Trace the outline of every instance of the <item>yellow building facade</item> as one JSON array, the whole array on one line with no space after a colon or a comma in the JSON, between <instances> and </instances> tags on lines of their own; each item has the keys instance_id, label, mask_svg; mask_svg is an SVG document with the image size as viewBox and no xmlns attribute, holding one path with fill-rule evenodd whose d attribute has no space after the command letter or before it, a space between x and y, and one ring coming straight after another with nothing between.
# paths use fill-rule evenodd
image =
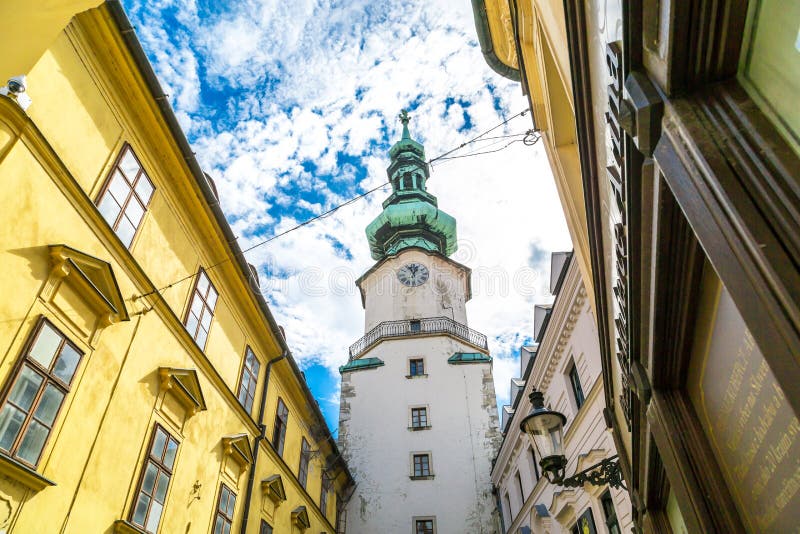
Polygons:
<instances>
[{"instance_id":1,"label":"yellow building facade","mask_svg":"<svg viewBox=\"0 0 800 534\"><path fill-rule=\"evenodd\" d=\"M2 187L0 339L0 532L38 533L75 532L249 533L336 532L337 516L353 482L320 412L260 291L256 271L247 264L220 209L213 182L201 171L118 2L58 2L59 15L42 20L33 8L2 9L3 28L30 28L31 39L17 47L3 32L2 80L24 73L31 105L25 111L15 96L0 96L0 179Z\"/></svg>"}]
</instances>

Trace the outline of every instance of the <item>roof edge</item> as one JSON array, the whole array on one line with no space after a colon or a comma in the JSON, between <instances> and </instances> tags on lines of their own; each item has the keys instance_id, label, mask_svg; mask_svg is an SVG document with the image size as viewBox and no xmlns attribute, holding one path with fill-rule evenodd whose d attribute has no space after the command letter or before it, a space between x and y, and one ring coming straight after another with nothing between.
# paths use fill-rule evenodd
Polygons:
<instances>
[{"instance_id":1,"label":"roof edge","mask_svg":"<svg viewBox=\"0 0 800 534\"><path fill-rule=\"evenodd\" d=\"M506 64L496 55L489 25L485 2L485 0L471 0L478 40L485 60L490 67L498 74L513 81L518 82L522 81L519 69Z\"/></svg>"}]
</instances>

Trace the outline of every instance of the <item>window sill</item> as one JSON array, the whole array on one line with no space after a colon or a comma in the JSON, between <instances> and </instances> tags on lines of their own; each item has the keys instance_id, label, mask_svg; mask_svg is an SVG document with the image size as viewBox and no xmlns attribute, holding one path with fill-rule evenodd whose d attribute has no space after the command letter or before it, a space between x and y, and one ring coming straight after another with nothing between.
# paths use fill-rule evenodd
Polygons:
<instances>
[{"instance_id":1,"label":"window sill","mask_svg":"<svg viewBox=\"0 0 800 534\"><path fill-rule=\"evenodd\" d=\"M14 480L19 482L28 488L37 492L51 486L56 486L55 482L43 476L35 470L8 456L0 453L0 474L5 475Z\"/></svg>"},{"instance_id":2,"label":"window sill","mask_svg":"<svg viewBox=\"0 0 800 534\"><path fill-rule=\"evenodd\" d=\"M428 425L426 426L410 426L409 425L408 430L413 431L418 431L427 430L432 428L432 425Z\"/></svg>"},{"instance_id":3,"label":"window sill","mask_svg":"<svg viewBox=\"0 0 800 534\"><path fill-rule=\"evenodd\" d=\"M146 532L128 521L124 520L116 520L113 525L114 529L113 532L116 534L147 534Z\"/></svg>"},{"instance_id":4,"label":"window sill","mask_svg":"<svg viewBox=\"0 0 800 534\"><path fill-rule=\"evenodd\" d=\"M426 374L408 375L404 376L408 379L414 379L423 378L427 378L428 376L428 374L424 373Z\"/></svg>"},{"instance_id":5,"label":"window sill","mask_svg":"<svg viewBox=\"0 0 800 534\"><path fill-rule=\"evenodd\" d=\"M412 476L414 475L408 477L412 480L433 480L435 475L419 476Z\"/></svg>"}]
</instances>

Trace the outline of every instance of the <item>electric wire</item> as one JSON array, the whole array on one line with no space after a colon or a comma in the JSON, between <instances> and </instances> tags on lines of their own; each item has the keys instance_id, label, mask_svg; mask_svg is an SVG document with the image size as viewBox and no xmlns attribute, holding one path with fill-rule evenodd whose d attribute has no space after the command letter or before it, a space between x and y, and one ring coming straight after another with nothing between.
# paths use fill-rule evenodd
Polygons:
<instances>
[{"instance_id":1,"label":"electric wire","mask_svg":"<svg viewBox=\"0 0 800 534\"><path fill-rule=\"evenodd\" d=\"M440 155L428 160L426 164L431 165L435 162L492 153L500 151L514 143L520 141L524 142L533 130L523 133L485 138L487 134L507 124L514 119L525 115L530 110L526 109L506 119L500 123L454 148ZM234 256L241 256L257 248L265 245L290 233L321 219L328 217L340 209L356 202L377 191L391 184L388 180L341 203L322 213L308 219L221 260L202 269L207 272L233 260ZM448 156L467 146L480 140L487 141L493 139L501 140L519 136L526 136L521 139L514 140L501 148L480 153L470 153L465 155L453 156ZM197 276L199 271L185 276L168 284L132 298L132 302L161 292ZM497 141L487 146L493 146L501 141Z\"/></svg>"}]
</instances>

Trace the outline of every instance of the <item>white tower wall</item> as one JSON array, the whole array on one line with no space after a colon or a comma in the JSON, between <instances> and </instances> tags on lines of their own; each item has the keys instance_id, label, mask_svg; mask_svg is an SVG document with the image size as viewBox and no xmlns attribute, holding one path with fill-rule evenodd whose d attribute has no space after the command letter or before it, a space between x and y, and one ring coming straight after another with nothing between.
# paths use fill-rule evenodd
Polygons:
<instances>
[{"instance_id":1,"label":"white tower wall","mask_svg":"<svg viewBox=\"0 0 800 534\"><path fill-rule=\"evenodd\" d=\"M347 534L412 533L415 517L435 517L436 534L492 534L496 532L496 503L491 491L490 468L500 440L491 362L452 364L447 360L458 352L470 353L485 352L446 333L385 339L361 355L360 359L377 358L385 362L381 367L343 372L339 429L340 445L358 485L347 507ZM361 280L360 285L365 294L366 331L383 321L405 320L444 316L466 325L465 301L468 294L467 269L437 254L414 249L407 249L379 264ZM423 263L431 271L431 277L424 285L414 288L405 287L397 281L396 270L409 262ZM431 453L432 478L413 481L412 455L416 453ZM430 428L418 430L411 429L411 407L427 407ZM408 378L410 358L423 358L426 376Z\"/></svg>"}]
</instances>

